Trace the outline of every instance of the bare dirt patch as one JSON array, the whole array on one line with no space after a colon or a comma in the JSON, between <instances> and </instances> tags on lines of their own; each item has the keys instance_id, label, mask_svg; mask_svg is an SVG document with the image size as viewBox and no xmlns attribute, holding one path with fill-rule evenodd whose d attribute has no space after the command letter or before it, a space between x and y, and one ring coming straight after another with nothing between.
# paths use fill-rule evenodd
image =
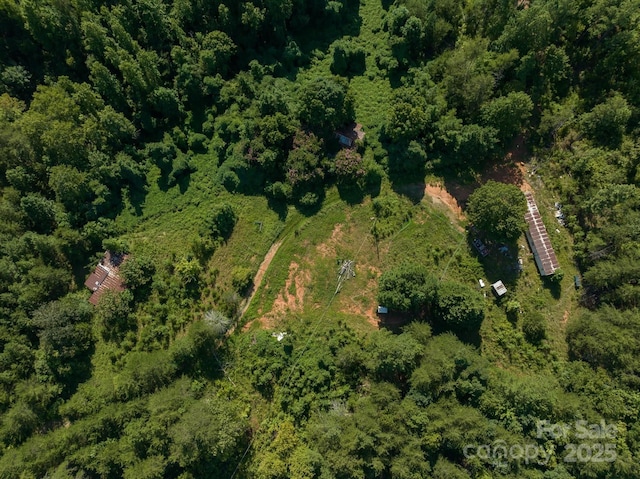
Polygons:
<instances>
[{"instance_id":1,"label":"bare dirt patch","mask_svg":"<svg viewBox=\"0 0 640 479\"><path fill-rule=\"evenodd\" d=\"M528 182L526 179L527 171L527 169L524 163L520 162L517 165L521 172L523 177L522 184L521 182L520 189L524 192L532 192L534 191L532 187Z\"/></svg>"},{"instance_id":2,"label":"bare dirt patch","mask_svg":"<svg viewBox=\"0 0 640 479\"><path fill-rule=\"evenodd\" d=\"M520 134L513 141L504 157L488 164L481 173L477 175L476 180L468 183L462 183L455 181L446 181L446 188L447 190L460 206L464 207L470 195L480 186L491 180L503 183L515 185L523 191L533 191L533 189L526 179L527 175L527 170L525 162L530 156L530 152L526 144L525 138Z\"/></svg>"},{"instance_id":3,"label":"bare dirt patch","mask_svg":"<svg viewBox=\"0 0 640 479\"><path fill-rule=\"evenodd\" d=\"M311 275L308 270L300 268L300 265L294 261L289 265L289 274L284 287L280 292L274 301L271 311L259 318L254 320L259 322L264 329L272 329L276 323L278 319L291 312L301 312L304 308L305 291L311 280ZM250 327L250 323L244 327L246 328Z\"/></svg>"},{"instance_id":4,"label":"bare dirt patch","mask_svg":"<svg viewBox=\"0 0 640 479\"><path fill-rule=\"evenodd\" d=\"M321 257L326 257L335 256L336 252L336 248L337 244L341 241L344 235L343 229L344 223L337 223L334 227L331 236L327 241L322 243L317 246L317 250Z\"/></svg>"},{"instance_id":5,"label":"bare dirt patch","mask_svg":"<svg viewBox=\"0 0 640 479\"><path fill-rule=\"evenodd\" d=\"M368 323L377 330L380 325L379 317L377 313L377 306L376 295L378 279L381 273L380 269L374 266L366 266L366 273L365 268L361 266L359 274L364 274L368 274L370 278L365 287L360 289L354 296L344 296L340 298L339 307L340 311L366 318Z\"/></svg>"},{"instance_id":6,"label":"bare dirt patch","mask_svg":"<svg viewBox=\"0 0 640 479\"><path fill-rule=\"evenodd\" d=\"M425 194L430 197L434 204L442 204L446 206L450 212L452 212L456 220L463 220L465 216L460 205L455 197L444 187L438 184L434 185L429 184L425 186Z\"/></svg>"},{"instance_id":7,"label":"bare dirt patch","mask_svg":"<svg viewBox=\"0 0 640 479\"><path fill-rule=\"evenodd\" d=\"M364 308L359 304L354 302L343 308L341 308L343 312L366 318L367 322L375 329L379 329L379 320L377 312L377 306L375 304L368 308Z\"/></svg>"}]
</instances>

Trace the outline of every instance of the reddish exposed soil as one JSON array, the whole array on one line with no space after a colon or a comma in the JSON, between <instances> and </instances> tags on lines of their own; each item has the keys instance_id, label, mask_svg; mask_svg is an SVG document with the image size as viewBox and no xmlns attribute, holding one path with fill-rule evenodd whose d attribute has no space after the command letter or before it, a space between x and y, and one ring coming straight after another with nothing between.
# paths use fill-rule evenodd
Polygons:
<instances>
[{"instance_id":1,"label":"reddish exposed soil","mask_svg":"<svg viewBox=\"0 0 640 479\"><path fill-rule=\"evenodd\" d=\"M301 269L298 263L292 261L289 267L289 274L284 287L280 292L274 301L271 311L254 321L258 321L263 329L272 329L280 318L289 312L299 312L303 310L306 287L310 284L311 276L309 271ZM242 329L245 330L249 328L253 322L253 320ZM292 289L295 292L291 293Z\"/></svg>"},{"instance_id":2,"label":"reddish exposed soil","mask_svg":"<svg viewBox=\"0 0 640 479\"><path fill-rule=\"evenodd\" d=\"M446 183L446 189L461 207L465 205L470 195L480 186L490 180L514 185L520 188L524 191L534 191L526 180L527 172L524 162L530 157L530 152L526 144L525 138L521 134L514 140L504 157L487 165L485 169L479 174L476 180L470 183L462 184L455 181L450 181Z\"/></svg>"},{"instance_id":3,"label":"reddish exposed soil","mask_svg":"<svg viewBox=\"0 0 640 479\"><path fill-rule=\"evenodd\" d=\"M317 248L318 253L323 257L335 256L337 244L341 241L344 235L343 230L343 224L341 223L336 224L332 233L330 239L325 242L318 245Z\"/></svg>"},{"instance_id":4,"label":"reddish exposed soil","mask_svg":"<svg viewBox=\"0 0 640 479\"><path fill-rule=\"evenodd\" d=\"M465 217L461 207L455 197L450 194L442 185L429 185L431 184L425 186L425 194L429 196L435 204L444 204L453 214L456 220L463 220Z\"/></svg>"}]
</instances>

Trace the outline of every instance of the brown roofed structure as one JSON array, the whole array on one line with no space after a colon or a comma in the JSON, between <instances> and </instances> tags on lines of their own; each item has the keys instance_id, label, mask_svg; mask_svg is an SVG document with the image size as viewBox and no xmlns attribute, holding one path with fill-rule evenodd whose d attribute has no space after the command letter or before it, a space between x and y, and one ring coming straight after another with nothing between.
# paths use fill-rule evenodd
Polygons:
<instances>
[{"instance_id":1,"label":"brown roofed structure","mask_svg":"<svg viewBox=\"0 0 640 479\"><path fill-rule=\"evenodd\" d=\"M103 282L108 276L108 270L99 264L94 271L88 278L85 282L85 286L86 286L93 291L96 291Z\"/></svg>"},{"instance_id":2,"label":"brown roofed structure","mask_svg":"<svg viewBox=\"0 0 640 479\"><path fill-rule=\"evenodd\" d=\"M85 282L85 285L94 292L88 300L92 305L97 305L101 296L108 290L121 291L125 289L123 282L119 274L119 267L126 259L128 255L113 254L107 250L104 257L96 267L95 271L91 274Z\"/></svg>"},{"instance_id":3,"label":"brown roofed structure","mask_svg":"<svg viewBox=\"0 0 640 479\"><path fill-rule=\"evenodd\" d=\"M527 200L528 210L525 215L525 219L529 226L526 232L526 236L534 257L538 269L541 276L548 276L554 274L559 267L558 261L545 226L542 220L536 203L531 192L524 193Z\"/></svg>"}]
</instances>

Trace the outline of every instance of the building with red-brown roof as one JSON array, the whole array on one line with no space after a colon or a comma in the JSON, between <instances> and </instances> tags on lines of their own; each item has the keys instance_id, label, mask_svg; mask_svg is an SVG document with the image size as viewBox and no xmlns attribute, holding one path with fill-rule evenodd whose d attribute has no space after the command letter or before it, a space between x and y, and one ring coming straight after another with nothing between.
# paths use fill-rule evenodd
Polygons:
<instances>
[{"instance_id":1,"label":"building with red-brown roof","mask_svg":"<svg viewBox=\"0 0 640 479\"><path fill-rule=\"evenodd\" d=\"M113 254L107 250L104 257L96 267L93 273L89 276L85 282L85 286L93 292L88 301L93 305L97 305L101 296L108 290L119 291L123 291L125 288L123 281L119 273L119 267L126 259L128 255L118 254Z\"/></svg>"}]
</instances>

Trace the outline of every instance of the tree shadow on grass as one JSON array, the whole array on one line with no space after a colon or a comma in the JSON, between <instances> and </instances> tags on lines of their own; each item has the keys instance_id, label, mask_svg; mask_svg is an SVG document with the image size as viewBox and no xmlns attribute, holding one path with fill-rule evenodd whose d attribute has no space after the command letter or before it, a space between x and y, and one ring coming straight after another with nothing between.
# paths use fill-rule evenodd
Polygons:
<instances>
[{"instance_id":1,"label":"tree shadow on grass","mask_svg":"<svg viewBox=\"0 0 640 479\"><path fill-rule=\"evenodd\" d=\"M321 209L323 205L326 195L325 191L326 190L322 189L312 193L317 194L318 200L312 203L306 203L303 201L297 201L295 204L296 209L302 214L307 217L315 216Z\"/></svg>"},{"instance_id":2,"label":"tree shadow on grass","mask_svg":"<svg viewBox=\"0 0 640 479\"><path fill-rule=\"evenodd\" d=\"M490 291L490 284L500 280L508 287L516 284L520 276L520 266L518 260L520 253L517 243L508 245L491 241L480 232L471 227L467 231L467 235L466 239L468 248L478 259L483 269L484 274L488 282L487 286L489 295ZM481 252L483 248L487 250L487 255L483 257Z\"/></svg>"},{"instance_id":3,"label":"tree shadow on grass","mask_svg":"<svg viewBox=\"0 0 640 479\"><path fill-rule=\"evenodd\" d=\"M265 49L258 48L244 58L244 63L248 64L250 60L257 59L261 64L274 66L275 75L295 81L301 68L307 67L316 56L317 51L322 55L327 53L331 44L335 41L346 36L357 37L360 33L362 22L359 12L360 0L348 0L340 11L332 14L326 13L310 19L306 25L290 28L289 35L283 38L281 45L272 45ZM291 23L296 23L292 19Z\"/></svg>"},{"instance_id":4,"label":"tree shadow on grass","mask_svg":"<svg viewBox=\"0 0 640 479\"><path fill-rule=\"evenodd\" d=\"M277 213L280 221L285 221L288 215L288 203L284 200L278 199L271 197L267 197L268 207L273 211Z\"/></svg>"},{"instance_id":5,"label":"tree shadow on grass","mask_svg":"<svg viewBox=\"0 0 640 479\"><path fill-rule=\"evenodd\" d=\"M333 14L338 17L339 21L331 22L331 17L325 17L313 19L308 26L300 33L293 35L303 53L308 54L314 50L318 49L322 51L326 51L331 43L337 39L347 36L355 37L359 36L362 24L362 20L359 10L360 4L359 0L347 0L339 13ZM322 23L322 28L314 28L318 23Z\"/></svg>"},{"instance_id":6,"label":"tree shadow on grass","mask_svg":"<svg viewBox=\"0 0 640 479\"><path fill-rule=\"evenodd\" d=\"M393 5L394 1L395 0L382 0L382 5L383 9L388 11L391 5Z\"/></svg>"},{"instance_id":7,"label":"tree shadow on grass","mask_svg":"<svg viewBox=\"0 0 640 479\"><path fill-rule=\"evenodd\" d=\"M548 276L542 278L543 286L544 287L549 290L553 298L557 300L560 299L562 291L562 287L561 283L552 279Z\"/></svg>"},{"instance_id":8,"label":"tree shadow on grass","mask_svg":"<svg viewBox=\"0 0 640 479\"><path fill-rule=\"evenodd\" d=\"M130 204L133 208L136 216L141 216L143 213L142 206L146 198L147 192L146 186L145 188L133 188L128 191L128 199Z\"/></svg>"},{"instance_id":9,"label":"tree shadow on grass","mask_svg":"<svg viewBox=\"0 0 640 479\"><path fill-rule=\"evenodd\" d=\"M461 341L467 344L469 344L477 348L481 346L482 339L480 335L479 330L466 330L454 331L449 328L447 328L439 322L434 320L435 321L429 321L430 326L431 325L434 337L436 335L451 333L455 335Z\"/></svg>"},{"instance_id":10,"label":"tree shadow on grass","mask_svg":"<svg viewBox=\"0 0 640 479\"><path fill-rule=\"evenodd\" d=\"M366 195L365 190L356 185L340 183L338 183L337 187L340 198L348 204L353 205L359 204L363 202Z\"/></svg>"},{"instance_id":11,"label":"tree shadow on grass","mask_svg":"<svg viewBox=\"0 0 640 479\"><path fill-rule=\"evenodd\" d=\"M338 182L336 184L340 198L348 204L351 205L361 204L368 195L372 198L379 196L381 190L382 178L376 175L369 175L366 186L362 187L354 182L352 183Z\"/></svg>"},{"instance_id":12,"label":"tree shadow on grass","mask_svg":"<svg viewBox=\"0 0 640 479\"><path fill-rule=\"evenodd\" d=\"M417 321L411 313L402 313L390 311L390 312L383 314L378 314L378 324L381 329L383 328L391 331L396 334L402 333L403 328L412 322Z\"/></svg>"},{"instance_id":13,"label":"tree shadow on grass","mask_svg":"<svg viewBox=\"0 0 640 479\"><path fill-rule=\"evenodd\" d=\"M452 331L441 324L438 321L428 320L423 317L419 318L416 314L407 313L390 312L386 314L378 314L378 323L380 327L387 329L397 334L401 333L404 327L413 322L426 322L431 326L434 335L449 333L453 333L463 342L480 348L482 339L478 330L474 330Z\"/></svg>"},{"instance_id":14,"label":"tree shadow on grass","mask_svg":"<svg viewBox=\"0 0 640 479\"><path fill-rule=\"evenodd\" d=\"M400 195L404 196L410 200L414 204L418 204L424 199L426 186L425 182L421 180L417 182L411 183L407 182L403 183L392 183L392 187L393 191Z\"/></svg>"}]
</instances>

